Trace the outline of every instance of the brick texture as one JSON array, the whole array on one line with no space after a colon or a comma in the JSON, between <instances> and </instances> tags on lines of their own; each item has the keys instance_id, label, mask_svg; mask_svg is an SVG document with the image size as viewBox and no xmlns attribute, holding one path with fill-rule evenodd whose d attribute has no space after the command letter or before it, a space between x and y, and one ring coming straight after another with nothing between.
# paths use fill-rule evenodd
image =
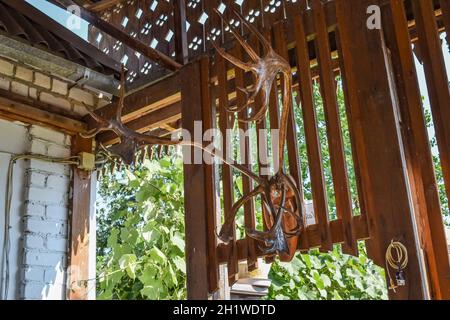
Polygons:
<instances>
[{"instance_id":1,"label":"brick texture","mask_svg":"<svg viewBox=\"0 0 450 320\"><path fill-rule=\"evenodd\" d=\"M68 221L69 213L68 202L70 190L70 167L65 165L44 162L36 160L30 160L26 172L26 198L23 217L24 235L24 248L21 277L20 299L39 300L46 299L57 300L66 299L66 289L65 284L67 263L68 241ZM34 126L29 129L29 150L34 154L56 157L66 157L70 155L70 138L62 133L39 127Z\"/></svg>"}]
</instances>

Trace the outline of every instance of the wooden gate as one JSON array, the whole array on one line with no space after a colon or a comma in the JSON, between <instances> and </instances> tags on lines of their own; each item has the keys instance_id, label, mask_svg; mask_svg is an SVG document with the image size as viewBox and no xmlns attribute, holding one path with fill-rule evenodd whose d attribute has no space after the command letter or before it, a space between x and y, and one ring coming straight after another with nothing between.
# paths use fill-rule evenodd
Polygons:
<instances>
[{"instance_id":1,"label":"wooden gate","mask_svg":"<svg viewBox=\"0 0 450 320\"><path fill-rule=\"evenodd\" d=\"M406 271L407 284L395 293L390 292L391 299L425 299L429 294L433 298L450 298L450 271L439 192L414 60L413 48L424 65L445 188L447 202L450 188L450 100L448 82L439 35L446 27L450 32L450 6L448 1L416 0L406 1L344 0L328 1L295 1L246 1L240 6L233 1L200 1L199 20L201 25L191 24L191 28L203 28L204 40L212 38L237 57L248 60L241 48L232 41L228 30L211 8L225 9L220 4L226 4L225 17L231 20L230 6L239 10L264 33L278 53L290 61L294 78L294 96L287 140L288 169L304 193L311 192L315 221L303 231L298 241L298 250L305 251L315 247L326 253L335 245L341 245L344 253L358 255L358 240L365 240L369 256L380 266L385 266L385 252L391 240L399 240L408 248L409 264ZM186 249L188 253L188 290L190 298L205 298L219 289L219 264L227 264L229 284L236 282L239 260L247 260L250 269L257 267L257 258L263 256L258 242L244 235L228 244L218 243L216 235L222 216L230 210L235 200L236 179L244 194L252 189L252 181L233 173L229 166L185 165L186 221ZM183 128L194 133L193 121L203 121L203 130L218 128L222 131L238 127L243 130L276 129L279 125L279 94L283 88L279 80L270 97L270 111L266 120L254 125L238 123L237 118L246 115L226 113L226 107L245 103L245 95L235 88L251 85L252 76L230 66L221 56L210 54L199 58L182 69L182 96ZM250 167L257 170L264 169L272 142L268 139L255 145L248 136L241 136L232 141L224 139L223 150L237 142L244 146L234 152ZM242 225L255 229L262 209L253 201L243 206L243 221L236 221L237 230ZM381 29L369 29L367 22L372 15L368 8L379 4L382 20ZM337 95L338 90L344 91L344 108L340 108ZM306 159L302 159L301 148L301 143L306 144ZM263 105L261 99L257 99L253 107L257 110ZM321 130L326 132L326 146L320 138ZM317 118L320 107L324 115L324 122ZM301 117L294 117L296 108L301 108ZM332 172L325 171L324 162L328 162ZM203 13L208 14L207 22L201 23ZM302 181L306 167L308 181ZM251 37L247 40L256 46L256 40ZM242 26L236 21L236 26L244 33ZM317 105L317 93L323 103ZM351 190L351 178L357 189ZM328 173L331 186L325 183ZM332 191L333 204L328 203ZM345 133L351 143L346 145ZM257 155L252 163L251 154ZM322 158L326 149L327 159Z\"/></svg>"}]
</instances>

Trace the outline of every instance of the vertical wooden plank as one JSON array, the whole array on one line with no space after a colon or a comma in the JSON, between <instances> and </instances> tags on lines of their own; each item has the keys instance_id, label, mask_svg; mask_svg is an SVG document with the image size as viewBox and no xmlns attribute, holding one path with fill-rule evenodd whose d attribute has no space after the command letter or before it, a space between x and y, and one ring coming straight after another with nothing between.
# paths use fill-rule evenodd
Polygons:
<instances>
[{"instance_id":1,"label":"vertical wooden plank","mask_svg":"<svg viewBox=\"0 0 450 320\"><path fill-rule=\"evenodd\" d=\"M216 210L215 177L214 166L203 164L189 164L194 162L190 159L185 159L184 171L185 197L186 262L187 266L187 287L189 299L207 299L210 294L219 288L218 280L219 276L216 252L217 243L215 234L216 228ZM181 70L182 116L182 127L194 136L194 121L203 121L203 131L213 127L215 122L214 110L211 106L209 87L209 58L203 58L196 62L188 65ZM195 149L191 147L191 153L194 154Z\"/></svg>"},{"instance_id":2,"label":"vertical wooden plank","mask_svg":"<svg viewBox=\"0 0 450 320\"><path fill-rule=\"evenodd\" d=\"M244 137L240 136L239 138L241 159L243 165L251 170L250 138L246 134ZM246 228L255 229L256 225L256 221L254 207L254 201L253 199L244 203L244 219ZM255 240L247 236L246 237L248 256L247 261L249 270L252 271L257 268L257 260ZM235 68L235 76L236 88L238 87L245 88L244 71L238 68ZM253 190L253 182L249 177L242 175L243 191L245 195ZM237 90L237 105L242 106L247 102L245 94L241 90ZM243 60L242 48L237 44L234 49L234 54L239 60ZM249 127L248 123L243 122L239 122L239 129L245 133L248 131ZM248 117L247 110L244 110L238 115L239 119L244 119Z\"/></svg>"},{"instance_id":3,"label":"vertical wooden plank","mask_svg":"<svg viewBox=\"0 0 450 320\"><path fill-rule=\"evenodd\" d=\"M297 141L297 129L292 99L292 95L290 98L289 110L288 127L286 139L287 150L288 154L289 172L292 176L300 192L300 197L302 201L299 209L303 216L306 214L305 206L303 200L304 199L303 192L303 185L301 175L299 155ZM273 27L275 47L276 52L288 62L289 58L285 35L285 24L281 22L275 24ZM296 224L294 217L290 215L285 215L284 222L286 227L295 228ZM297 248L299 237L292 237L287 240L289 244L289 248ZM286 256L283 254L279 255L281 260L291 261L296 251L291 250L290 255ZM281 92L284 92L284 82L281 78Z\"/></svg>"},{"instance_id":4,"label":"vertical wooden plank","mask_svg":"<svg viewBox=\"0 0 450 320\"><path fill-rule=\"evenodd\" d=\"M319 139L318 135L317 120L313 94L312 80L310 66L309 49L307 41L302 17L295 17L295 30L297 63L299 78L299 88L303 115L308 158L310 171L314 210L316 218L316 222L319 226L321 239L321 249L324 253L332 249L331 235L329 227L328 208L321 152Z\"/></svg>"},{"instance_id":5,"label":"vertical wooden plank","mask_svg":"<svg viewBox=\"0 0 450 320\"><path fill-rule=\"evenodd\" d=\"M329 42L329 37L326 25L324 9L321 0L312 0L314 22L317 36L316 40L318 51L318 57L321 89L324 107L331 166L336 203L337 216L343 223L345 241L343 245L343 252L357 256L358 250L352 229L352 208L347 169L344 152L342 133L335 84L335 80L334 73L331 62L331 54Z\"/></svg>"},{"instance_id":6,"label":"vertical wooden plank","mask_svg":"<svg viewBox=\"0 0 450 320\"><path fill-rule=\"evenodd\" d=\"M408 251L409 263L405 270L406 285L397 289L396 293L390 290L389 295L391 299L424 299L426 289L423 282L423 272L414 224L414 219L408 187L404 160L402 156L402 150L399 140L399 132L393 95L392 80L388 71L389 65L386 60L386 50L380 30L370 30L366 27L367 7L380 2L371 0L361 0L356 3L350 0L339 0L336 4L337 19L340 30L341 44L348 88L351 93L349 97L353 124L355 129L355 143L360 164L371 233L373 251L371 256L378 265L385 265L385 251L393 239L400 241L405 245Z\"/></svg>"},{"instance_id":7,"label":"vertical wooden plank","mask_svg":"<svg viewBox=\"0 0 450 320\"><path fill-rule=\"evenodd\" d=\"M436 22L432 2L428 1L412 0L414 15L416 22L418 37L418 41L423 61L428 91L434 123L438 147L440 155L442 170L446 188L447 198L450 198L450 102L450 98L447 74Z\"/></svg>"},{"instance_id":8,"label":"vertical wooden plank","mask_svg":"<svg viewBox=\"0 0 450 320\"><path fill-rule=\"evenodd\" d=\"M345 68L342 57L342 50L340 42L340 32L338 27L336 30L336 41L339 59L340 75L341 75L342 87L344 94L344 100L346 115L350 138L352 154L352 158L355 177L356 182L356 186L358 197L358 206L360 214L359 219L365 220L363 224L367 226L367 219L366 210L363 187L361 179L361 173L360 166L357 153L359 153L355 145L355 133L354 126L351 120L352 119L350 103L349 98L350 93L348 89L346 77ZM370 240L366 240L367 251L370 252ZM366 230L365 234L370 234L369 230ZM354 222L355 217L351 218Z\"/></svg>"},{"instance_id":9,"label":"vertical wooden plank","mask_svg":"<svg viewBox=\"0 0 450 320\"><path fill-rule=\"evenodd\" d=\"M222 147L226 159L232 155L226 153L231 152L230 142L226 133L230 126L230 122L229 118L235 116L229 114L225 109L229 104L227 88L227 81L226 62L223 57L218 54L216 56L216 69L218 80L219 102L219 110L220 114L219 119L219 124L223 141ZM224 212L225 216L229 215L234 202L233 173L229 165L223 163L222 170ZM238 269L238 265L236 239L236 230L234 227L233 234L233 240L228 247L230 247L228 261L228 277L229 285L233 285L237 281Z\"/></svg>"},{"instance_id":10,"label":"vertical wooden plank","mask_svg":"<svg viewBox=\"0 0 450 320\"><path fill-rule=\"evenodd\" d=\"M206 190L205 194L207 207L206 218L207 222L208 252L208 262L209 292L212 293L216 291L219 287L219 271L216 252L217 244L216 230L217 226L216 201L216 180L215 165L205 165L205 182ZM203 130L205 131L216 128L216 108L212 104L210 85L210 58L204 57L200 60L201 78L201 89L203 121Z\"/></svg>"},{"instance_id":11,"label":"vertical wooden plank","mask_svg":"<svg viewBox=\"0 0 450 320\"><path fill-rule=\"evenodd\" d=\"M187 38L186 21L186 0L173 0L174 12L174 21L175 31L174 29L175 37L175 47L176 59L179 63L183 65L187 63L189 59L188 42Z\"/></svg>"},{"instance_id":12,"label":"vertical wooden plank","mask_svg":"<svg viewBox=\"0 0 450 320\"><path fill-rule=\"evenodd\" d=\"M287 146L289 165L290 172L298 186L302 186L297 141L297 129L295 121L295 117L292 100L291 96L289 119L288 120ZM275 46L275 51L283 57L286 61L290 61L289 60L288 50L285 38L285 23L277 23L273 26ZM284 83L285 82L281 81L281 92L285 91L284 90ZM299 189L302 191L302 188Z\"/></svg>"},{"instance_id":13,"label":"vertical wooden plank","mask_svg":"<svg viewBox=\"0 0 450 320\"><path fill-rule=\"evenodd\" d=\"M448 250L440 204L439 196L434 172L432 155L426 126L421 97L413 55L411 48L407 20L403 0L390 0L390 9L383 12L385 32L392 55L392 63L396 72L400 103L400 108L404 130L405 141L408 146L407 160L410 164L410 175L415 191L412 195L416 197L417 209L416 214L419 231L426 256L431 287L431 297L438 299L450 299L450 272L448 254Z\"/></svg>"},{"instance_id":14,"label":"vertical wooden plank","mask_svg":"<svg viewBox=\"0 0 450 320\"><path fill-rule=\"evenodd\" d=\"M88 300L88 286L87 279L89 279L89 244L91 199L91 188L92 184L90 172L74 168L72 186L73 193L71 202L70 241L69 261L70 271L68 274L70 286L68 289L68 300ZM93 153L93 139L84 139L77 135L73 137L72 148L72 154L77 155L81 152Z\"/></svg>"}]
</instances>

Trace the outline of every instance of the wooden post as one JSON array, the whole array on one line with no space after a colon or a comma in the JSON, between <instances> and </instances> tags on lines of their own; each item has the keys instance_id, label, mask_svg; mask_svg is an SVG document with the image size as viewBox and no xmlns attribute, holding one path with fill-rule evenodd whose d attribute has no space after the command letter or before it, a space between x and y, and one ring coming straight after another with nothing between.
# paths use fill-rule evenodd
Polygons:
<instances>
[{"instance_id":1,"label":"wooden post","mask_svg":"<svg viewBox=\"0 0 450 320\"><path fill-rule=\"evenodd\" d=\"M69 281L68 296L68 300L88 300L89 260L89 238L90 224L91 202L91 173L74 167L72 187L73 193L71 208L70 235L69 267L68 274ZM87 152L92 153L93 147L93 139L84 139L77 135L72 139L72 154L76 155L82 152Z\"/></svg>"},{"instance_id":2,"label":"wooden post","mask_svg":"<svg viewBox=\"0 0 450 320\"><path fill-rule=\"evenodd\" d=\"M450 299L450 271L447 244L437 185L434 171L432 154L427 131L420 92L408 28L408 24L403 0L391 0L391 4L383 13L386 40L391 52L392 65L395 71L403 133L405 143L407 147L406 158L413 193L418 229L422 247L425 253L430 284L430 294L433 299Z\"/></svg>"},{"instance_id":3,"label":"wooden post","mask_svg":"<svg viewBox=\"0 0 450 320\"><path fill-rule=\"evenodd\" d=\"M203 164L186 164L187 159L185 156L184 175L185 220L186 246L187 280L188 299L200 300L209 298L219 287L219 271L216 254L217 243L215 234L216 226L216 203L214 166ZM194 139L194 121L201 121L203 132L208 129L214 127L215 121L215 110L211 105L209 82L209 58L204 58L186 66L181 70L182 114L182 128L191 134L192 139ZM191 154L195 153L195 149L191 147Z\"/></svg>"},{"instance_id":4,"label":"wooden post","mask_svg":"<svg viewBox=\"0 0 450 320\"><path fill-rule=\"evenodd\" d=\"M398 288L395 294L391 289L388 296L392 299L424 299L426 289L423 282L423 272L415 227L414 216L406 172L406 167L399 132L395 97L390 67L386 55L386 50L381 30L369 30L366 22L370 15L366 14L368 6L381 3L373 0L337 0L336 10L345 69L345 76L350 94L348 100L351 111L351 121L355 131L355 142L364 188L370 233L372 238L370 256L379 266L385 266L385 253L392 239L402 242L408 250L409 262L405 272L407 281L405 286ZM395 282L395 274L391 271Z\"/></svg>"}]
</instances>

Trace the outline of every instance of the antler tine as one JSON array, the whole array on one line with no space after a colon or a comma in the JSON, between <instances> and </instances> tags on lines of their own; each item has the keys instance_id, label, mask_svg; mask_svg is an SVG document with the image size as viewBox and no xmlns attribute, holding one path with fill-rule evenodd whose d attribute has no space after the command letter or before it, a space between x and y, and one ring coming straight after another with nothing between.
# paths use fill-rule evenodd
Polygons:
<instances>
[{"instance_id":1,"label":"antler tine","mask_svg":"<svg viewBox=\"0 0 450 320\"><path fill-rule=\"evenodd\" d=\"M223 16L217 9L214 9L216 12L222 19L239 42L254 62L256 62L261 59L260 58L247 42L245 40L234 28Z\"/></svg>"},{"instance_id":2,"label":"antler tine","mask_svg":"<svg viewBox=\"0 0 450 320\"><path fill-rule=\"evenodd\" d=\"M125 91L125 87L126 83L125 78L125 68L124 64L122 64L121 69L121 81L119 93L119 99L118 106L116 112L116 120L119 122L121 122L123 107L124 109Z\"/></svg>"},{"instance_id":3,"label":"antler tine","mask_svg":"<svg viewBox=\"0 0 450 320\"><path fill-rule=\"evenodd\" d=\"M262 44L265 51L267 53L273 50L270 44L264 36L250 23L242 16L242 14L233 8L234 9L232 9L235 15L237 15L242 22L243 23L247 26L252 33L255 34Z\"/></svg>"},{"instance_id":4,"label":"antler tine","mask_svg":"<svg viewBox=\"0 0 450 320\"><path fill-rule=\"evenodd\" d=\"M268 109L267 106L263 106L256 114L250 117L243 119L238 119L239 122L244 123L248 123L255 122L255 121L259 123L260 121L264 119L267 109Z\"/></svg>"},{"instance_id":5,"label":"antler tine","mask_svg":"<svg viewBox=\"0 0 450 320\"><path fill-rule=\"evenodd\" d=\"M180 143L182 141L178 140L173 140L169 138L158 137L156 136L134 132L130 132L130 136L136 139L137 141L141 142L146 145L162 145L166 146L171 145L176 145Z\"/></svg>"},{"instance_id":6,"label":"antler tine","mask_svg":"<svg viewBox=\"0 0 450 320\"><path fill-rule=\"evenodd\" d=\"M82 138L87 139L95 138L99 133L109 130L111 130L112 129L104 128L95 128L93 129L88 131L88 132L78 134L82 137Z\"/></svg>"},{"instance_id":7,"label":"antler tine","mask_svg":"<svg viewBox=\"0 0 450 320\"><path fill-rule=\"evenodd\" d=\"M217 45L214 41L211 40L211 43L215 49L223 58L227 60L234 65L242 69L247 72L252 70L252 66L250 64L242 62L233 56L229 54L223 49Z\"/></svg>"},{"instance_id":8,"label":"antler tine","mask_svg":"<svg viewBox=\"0 0 450 320\"><path fill-rule=\"evenodd\" d=\"M95 113L86 103L82 102L83 105L90 116L96 121L103 124L107 123L107 121L103 118Z\"/></svg>"},{"instance_id":9,"label":"antler tine","mask_svg":"<svg viewBox=\"0 0 450 320\"><path fill-rule=\"evenodd\" d=\"M225 218L225 221L219 233L218 238L224 242L224 243L228 243L232 238L231 229L235 220L235 218L239 209L252 198L259 194L263 192L263 188L261 186L257 186L256 188L247 194L242 196L234 205L231 209L229 213Z\"/></svg>"}]
</instances>

